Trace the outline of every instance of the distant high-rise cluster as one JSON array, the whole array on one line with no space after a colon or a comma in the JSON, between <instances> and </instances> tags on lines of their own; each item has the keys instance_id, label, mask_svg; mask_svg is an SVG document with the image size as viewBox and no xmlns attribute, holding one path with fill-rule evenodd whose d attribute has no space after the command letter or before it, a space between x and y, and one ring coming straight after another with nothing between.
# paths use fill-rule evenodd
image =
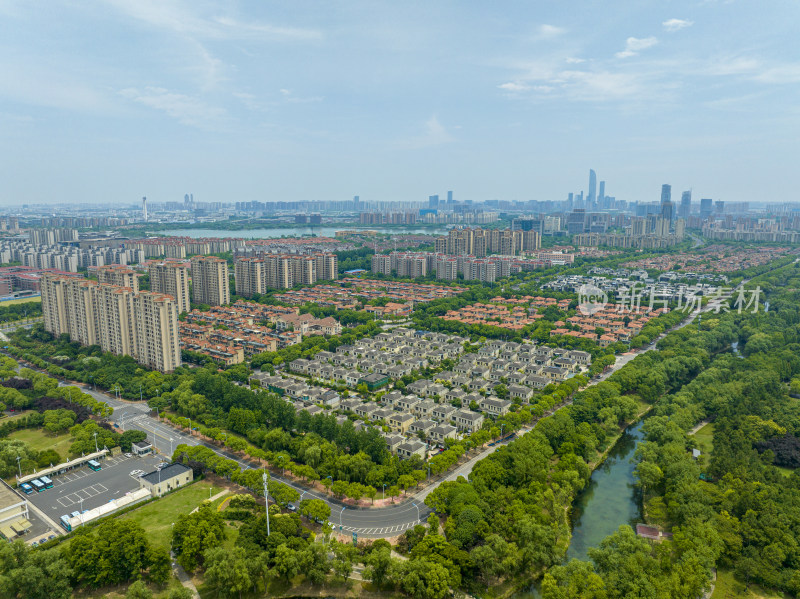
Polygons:
<instances>
[{"instance_id":1,"label":"distant high-rise cluster","mask_svg":"<svg viewBox=\"0 0 800 599\"><path fill-rule=\"evenodd\" d=\"M177 306L171 295L135 290L131 287L115 285L73 277L44 274L41 283L42 308L45 329L55 335L68 334L71 340L87 345L99 345L103 350L119 355L130 355L143 365L168 373L181 365ZM105 280L133 280L134 271L123 272L123 267L113 267L113 271L100 269L98 275Z\"/></svg>"},{"instance_id":2,"label":"distant high-rise cluster","mask_svg":"<svg viewBox=\"0 0 800 599\"><path fill-rule=\"evenodd\" d=\"M71 228L54 228L50 229L30 229L29 236L30 243L37 245L55 245L62 242L77 241L79 237L77 229Z\"/></svg>"},{"instance_id":3,"label":"distant high-rise cluster","mask_svg":"<svg viewBox=\"0 0 800 599\"><path fill-rule=\"evenodd\" d=\"M234 266L235 286L236 294L246 297L263 293L270 289L278 289L291 288L297 285L312 285L321 280L334 280L338 278L338 257L332 253L320 253L308 255L266 254L257 258L242 258L235 261Z\"/></svg>"}]
</instances>

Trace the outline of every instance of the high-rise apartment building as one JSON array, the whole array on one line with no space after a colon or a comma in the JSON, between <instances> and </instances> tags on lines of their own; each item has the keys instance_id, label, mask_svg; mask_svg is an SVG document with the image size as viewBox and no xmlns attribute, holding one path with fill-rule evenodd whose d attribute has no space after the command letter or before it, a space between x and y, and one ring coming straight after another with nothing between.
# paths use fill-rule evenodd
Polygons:
<instances>
[{"instance_id":1,"label":"high-rise apartment building","mask_svg":"<svg viewBox=\"0 0 800 599\"><path fill-rule=\"evenodd\" d=\"M264 281L264 259L260 258L243 258L235 261L234 266L235 290L237 295L245 297L252 297L253 295L263 293L266 288Z\"/></svg>"},{"instance_id":2,"label":"high-rise apartment building","mask_svg":"<svg viewBox=\"0 0 800 599\"><path fill-rule=\"evenodd\" d=\"M126 266L120 265L107 265L97 268L98 280L100 283L130 288L134 293L139 291L138 273L134 270Z\"/></svg>"},{"instance_id":3,"label":"high-rise apartment building","mask_svg":"<svg viewBox=\"0 0 800 599\"><path fill-rule=\"evenodd\" d=\"M258 258L244 258L236 260L234 266L235 288L237 295L249 297L255 294L265 293L268 289L281 289L303 284L311 285L323 280L336 280L338 276L338 256L330 253L318 253L309 255L264 254Z\"/></svg>"},{"instance_id":4,"label":"high-rise apartment building","mask_svg":"<svg viewBox=\"0 0 800 599\"><path fill-rule=\"evenodd\" d=\"M150 289L154 292L172 296L176 303L179 314L190 311L189 268L185 263L164 261L166 262L152 262L147 266L150 280Z\"/></svg>"},{"instance_id":5,"label":"high-rise apartment building","mask_svg":"<svg viewBox=\"0 0 800 599\"><path fill-rule=\"evenodd\" d=\"M192 297L194 302L198 304L206 304L210 306L230 304L230 290L227 260L213 256L195 256L191 259L192 289Z\"/></svg>"},{"instance_id":6,"label":"high-rise apartment building","mask_svg":"<svg viewBox=\"0 0 800 599\"><path fill-rule=\"evenodd\" d=\"M165 372L170 372L180 365L180 347L178 334L177 305L171 296L152 292L136 292L131 288L60 275L45 274L41 280L42 305L45 329L56 335L69 334L71 339L85 345L99 345L103 350L119 355L129 355L143 365Z\"/></svg>"}]
</instances>

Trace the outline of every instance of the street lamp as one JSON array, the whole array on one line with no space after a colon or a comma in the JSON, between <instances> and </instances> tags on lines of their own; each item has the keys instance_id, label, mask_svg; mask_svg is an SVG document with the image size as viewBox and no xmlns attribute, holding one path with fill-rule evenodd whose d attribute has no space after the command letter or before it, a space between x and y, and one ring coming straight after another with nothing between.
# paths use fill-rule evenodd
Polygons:
<instances>
[{"instance_id":1,"label":"street lamp","mask_svg":"<svg viewBox=\"0 0 800 599\"><path fill-rule=\"evenodd\" d=\"M20 478L22 477L21 470L21 457L19 456L16 457L18 463L19 473Z\"/></svg>"},{"instance_id":2,"label":"street lamp","mask_svg":"<svg viewBox=\"0 0 800 599\"><path fill-rule=\"evenodd\" d=\"M96 448L96 452L99 452L99 450L97 442L97 432L94 432L93 434L95 442Z\"/></svg>"},{"instance_id":3,"label":"street lamp","mask_svg":"<svg viewBox=\"0 0 800 599\"><path fill-rule=\"evenodd\" d=\"M386 485L384 482L383 487L383 500L385 500L385 493Z\"/></svg>"}]
</instances>

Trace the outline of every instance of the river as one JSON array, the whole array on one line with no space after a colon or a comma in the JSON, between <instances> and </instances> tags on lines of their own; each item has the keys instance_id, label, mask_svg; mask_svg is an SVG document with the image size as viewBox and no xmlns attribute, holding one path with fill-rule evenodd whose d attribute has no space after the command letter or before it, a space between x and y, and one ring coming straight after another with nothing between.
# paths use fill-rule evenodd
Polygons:
<instances>
[{"instance_id":1,"label":"river","mask_svg":"<svg viewBox=\"0 0 800 599\"><path fill-rule=\"evenodd\" d=\"M633 456L644 435L641 429L645 421L641 420L626 429L610 451L605 461L593 472L589 482L573 503L571 516L572 536L565 563L571 559L589 560L588 550L593 547L597 547L604 538L614 533L620 526L625 524L635 527L636 523L641 522L641 509L638 492L635 485ZM516 595L515 599L537 599L541 597L538 581L530 591Z\"/></svg>"},{"instance_id":2,"label":"river","mask_svg":"<svg viewBox=\"0 0 800 599\"><path fill-rule=\"evenodd\" d=\"M318 226L314 227L303 225L299 225L295 227L268 227L256 229L231 230L217 229L179 229L159 231L158 234L196 238L227 238L231 237L251 239L260 239L313 235L324 237L334 237L336 231L349 230L367 230L376 231L380 233L396 235L410 234L439 235L446 234L449 229L445 226L439 227L393 227L389 228L379 227L362 227L345 224L335 226Z\"/></svg>"},{"instance_id":3,"label":"river","mask_svg":"<svg viewBox=\"0 0 800 599\"><path fill-rule=\"evenodd\" d=\"M589 484L578 496L573 504L572 517L572 538L567 554L567 560L574 558L587 561L589 548L598 546L602 539L616 531L620 525L627 524L632 526L641 521L641 509L634 474L635 465L632 461L636 449L643 438L643 419L627 429L613 447L604 463L593 472Z\"/></svg>"}]
</instances>

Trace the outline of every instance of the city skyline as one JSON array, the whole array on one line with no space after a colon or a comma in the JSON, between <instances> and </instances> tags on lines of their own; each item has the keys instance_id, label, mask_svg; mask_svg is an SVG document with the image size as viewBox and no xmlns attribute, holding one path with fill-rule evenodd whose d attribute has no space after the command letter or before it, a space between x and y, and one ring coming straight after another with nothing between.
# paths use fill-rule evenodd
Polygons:
<instances>
[{"instance_id":1,"label":"city skyline","mask_svg":"<svg viewBox=\"0 0 800 599\"><path fill-rule=\"evenodd\" d=\"M359 194L364 201L423 201L435 190L454 190L458 200L560 200L586 185L586 169L595 169L618 201L655 202L662 182L725 202L779 202L791 197L790 161L797 153L800 116L793 102L800 80L800 62L791 26L800 12L796 4L782 1L759 7L723 2L626 2L610 16L605 6L582 3L577 8L552 5L413 4L405 6L352 2L328 8L299 3L278 7L142 2L105 1L86 6L55 2L47 12L16 2L1 2L0 123L4 130L2 206L30 203L122 203L180 201L189 188L200 202L344 200Z\"/></svg>"}]
</instances>

